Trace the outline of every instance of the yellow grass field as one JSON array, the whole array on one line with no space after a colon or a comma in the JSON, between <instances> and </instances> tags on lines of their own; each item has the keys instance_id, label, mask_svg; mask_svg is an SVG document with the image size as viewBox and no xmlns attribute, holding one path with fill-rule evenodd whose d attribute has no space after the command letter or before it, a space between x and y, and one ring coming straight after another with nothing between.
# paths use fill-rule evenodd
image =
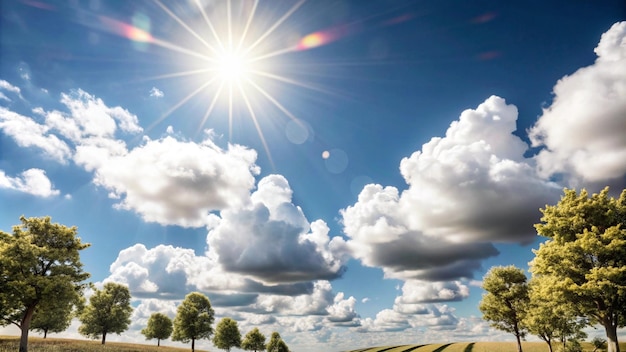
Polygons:
<instances>
[{"instance_id":1,"label":"yellow grass field","mask_svg":"<svg viewBox=\"0 0 626 352\"><path fill-rule=\"evenodd\" d=\"M517 352L517 346L515 342L456 342L458 343L436 344L414 345L386 346L364 348L348 351L346 352ZM524 352L548 352L548 346L543 342L523 342L522 347ZM582 343L584 351L593 351L593 347L588 343ZM620 343L620 349L626 352L626 343ZM557 346L553 345L555 351Z\"/></svg>"},{"instance_id":2,"label":"yellow grass field","mask_svg":"<svg viewBox=\"0 0 626 352\"><path fill-rule=\"evenodd\" d=\"M146 351L173 352L189 352L191 348L182 348L163 346L163 340L161 346L157 348L155 339L153 344L137 344L113 342L107 342L104 346L100 344L100 341L88 340L79 340L55 338L47 338L29 337L29 352L98 352L102 351L115 352L142 352ZM14 352L18 350L19 344L19 337L13 336L0 336L0 352ZM196 351L204 351L202 350L196 349Z\"/></svg>"}]
</instances>

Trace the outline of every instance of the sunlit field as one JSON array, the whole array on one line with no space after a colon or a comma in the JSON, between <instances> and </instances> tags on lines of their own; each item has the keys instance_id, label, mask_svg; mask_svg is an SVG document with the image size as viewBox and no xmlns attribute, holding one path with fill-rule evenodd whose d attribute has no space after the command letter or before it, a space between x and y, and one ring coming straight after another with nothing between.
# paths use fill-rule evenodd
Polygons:
<instances>
[{"instance_id":1,"label":"sunlit field","mask_svg":"<svg viewBox=\"0 0 626 352\"><path fill-rule=\"evenodd\" d=\"M475 342L470 343L466 342L457 342L459 343L437 344L425 344L389 346L382 346L352 350L347 352L409 352L413 351L418 352L517 352L517 346L515 342ZM523 352L547 352L549 347L543 342L522 342ZM593 347L588 343L582 343L583 351L593 351ZM620 343L620 350L626 350L626 343L624 342ZM555 343L553 346L556 351L557 346Z\"/></svg>"},{"instance_id":2,"label":"sunlit field","mask_svg":"<svg viewBox=\"0 0 626 352\"><path fill-rule=\"evenodd\" d=\"M34 337L30 337L28 350L36 352L63 352L67 351L94 352L104 351L121 352L148 351L177 352L186 351L190 351L190 347L186 348L182 348L163 346L169 341L161 342L161 346L157 348L156 340L151 340L152 344L137 344L113 342L108 342L104 345L101 345L100 341L80 340L53 338L48 337L46 339ZM0 352L14 352L19 350L19 337L13 336L0 336ZM196 349L196 351L204 351L202 350Z\"/></svg>"}]
</instances>

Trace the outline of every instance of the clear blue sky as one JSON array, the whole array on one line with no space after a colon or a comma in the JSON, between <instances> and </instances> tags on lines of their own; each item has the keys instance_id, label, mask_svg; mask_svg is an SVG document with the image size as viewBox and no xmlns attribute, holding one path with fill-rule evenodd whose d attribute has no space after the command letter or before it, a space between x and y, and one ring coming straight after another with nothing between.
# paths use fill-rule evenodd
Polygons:
<instances>
[{"instance_id":1,"label":"clear blue sky","mask_svg":"<svg viewBox=\"0 0 626 352\"><path fill-rule=\"evenodd\" d=\"M481 278L490 266L514 264L525 268L540 240L533 231L543 205L556 203L564 187L622 190L626 184L626 29L624 1L491 1L299 0L71 1L20 0L0 3L0 229L9 232L21 216L52 216L53 221L78 227L81 238L92 245L81 257L94 283L113 281L129 284L136 308L131 328L119 339L144 341L139 332L152 312L161 311L173 317L177 305L187 292L201 291L210 297L219 317L232 316L244 333L255 326L267 335L278 330L294 351L337 350L384 344L510 339L482 322L478 308ZM76 323L62 336L76 336Z\"/></svg>"}]
</instances>

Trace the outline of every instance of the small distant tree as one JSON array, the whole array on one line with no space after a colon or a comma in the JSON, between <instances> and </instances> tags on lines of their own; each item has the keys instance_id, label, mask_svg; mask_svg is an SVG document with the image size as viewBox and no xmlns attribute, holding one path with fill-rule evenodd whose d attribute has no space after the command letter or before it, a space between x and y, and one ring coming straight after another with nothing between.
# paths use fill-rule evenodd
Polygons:
<instances>
[{"instance_id":1,"label":"small distant tree","mask_svg":"<svg viewBox=\"0 0 626 352\"><path fill-rule=\"evenodd\" d=\"M58 300L59 306L63 306L62 302L70 304L71 300L67 300L62 294L73 291L81 294L86 285L84 281L90 277L89 273L84 272L79 252L89 247L89 244L83 243L77 235L77 228L51 222L51 217L30 218L20 217L21 224L14 226L12 234L0 231L0 326L13 324L21 329L19 352L28 352L28 334L38 306L52 304L53 300Z\"/></svg>"},{"instance_id":2,"label":"small distant tree","mask_svg":"<svg viewBox=\"0 0 626 352\"><path fill-rule=\"evenodd\" d=\"M102 290L94 289L94 293L89 300L89 305L84 309L79 318L82 324L77 331L83 335L94 339L101 336L101 344L105 345L107 333L114 333L119 334L128 329L129 324L131 323L130 319L133 309L130 304L131 296L128 287L124 285L112 282L109 282L104 285Z\"/></svg>"},{"instance_id":3,"label":"small distant tree","mask_svg":"<svg viewBox=\"0 0 626 352\"><path fill-rule=\"evenodd\" d=\"M162 313L153 313L150 317L147 323L147 327L141 330L141 332L146 338L148 340L155 338L157 339L157 345L159 348L161 339L166 339L170 337L172 333L173 329L173 324L171 319L166 315Z\"/></svg>"},{"instance_id":4,"label":"small distant tree","mask_svg":"<svg viewBox=\"0 0 626 352\"><path fill-rule=\"evenodd\" d=\"M522 352L521 339L525 336L526 332L523 322L526 312L526 308L529 302L528 284L524 271L514 266L498 266L490 269L484 278L482 287L486 291L479 305L479 309L483 314L483 319L489 321L494 328L515 334L518 352Z\"/></svg>"},{"instance_id":5,"label":"small distant tree","mask_svg":"<svg viewBox=\"0 0 626 352\"><path fill-rule=\"evenodd\" d=\"M212 324L214 320L214 311L211 306L210 300L204 294L197 292L192 292L187 295L177 309L177 314L174 320L174 328L172 338L173 341L180 341L184 343L191 341L191 346L192 352L195 351L195 340L200 339L209 339L213 332Z\"/></svg>"},{"instance_id":6,"label":"small distant tree","mask_svg":"<svg viewBox=\"0 0 626 352\"><path fill-rule=\"evenodd\" d=\"M254 328L246 334L243 341L241 346L244 350L253 351L255 352L265 350L266 346L265 342L267 337L260 332L258 328Z\"/></svg>"},{"instance_id":7,"label":"small distant tree","mask_svg":"<svg viewBox=\"0 0 626 352\"><path fill-rule=\"evenodd\" d=\"M46 301L39 304L36 309L32 319L30 329L44 334L44 340L48 333L58 333L66 330L82 305L84 299L79 291L68 286L61 288L56 292L55 299Z\"/></svg>"},{"instance_id":8,"label":"small distant tree","mask_svg":"<svg viewBox=\"0 0 626 352\"><path fill-rule=\"evenodd\" d=\"M271 336L270 341L267 345L267 352L289 352L288 346L287 345L283 340L279 334L278 332L273 332Z\"/></svg>"},{"instance_id":9,"label":"small distant tree","mask_svg":"<svg viewBox=\"0 0 626 352\"><path fill-rule=\"evenodd\" d=\"M216 347L230 352L231 348L236 347L241 347L241 335L236 321L228 317L224 317L226 318L221 319L216 328L214 337L213 338L213 342Z\"/></svg>"},{"instance_id":10,"label":"small distant tree","mask_svg":"<svg viewBox=\"0 0 626 352\"><path fill-rule=\"evenodd\" d=\"M592 339L591 344L592 344L594 348L593 352L595 352L599 350L603 350L605 349L607 345L606 340L598 336L597 336Z\"/></svg>"}]
</instances>

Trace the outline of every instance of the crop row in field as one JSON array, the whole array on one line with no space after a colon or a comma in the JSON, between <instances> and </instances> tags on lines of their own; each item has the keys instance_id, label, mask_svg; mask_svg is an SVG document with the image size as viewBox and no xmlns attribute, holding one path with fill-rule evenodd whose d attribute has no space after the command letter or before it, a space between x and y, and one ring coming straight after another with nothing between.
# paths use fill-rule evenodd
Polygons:
<instances>
[{"instance_id":1,"label":"crop row in field","mask_svg":"<svg viewBox=\"0 0 626 352\"><path fill-rule=\"evenodd\" d=\"M458 343L435 344L425 344L385 346L374 347L352 350L347 352L517 352L517 345L513 342L456 342ZM524 352L548 352L548 346L543 342L522 342ZM593 347L588 343L582 343L584 351L594 351ZM620 343L621 350L626 350L626 343Z\"/></svg>"}]
</instances>

